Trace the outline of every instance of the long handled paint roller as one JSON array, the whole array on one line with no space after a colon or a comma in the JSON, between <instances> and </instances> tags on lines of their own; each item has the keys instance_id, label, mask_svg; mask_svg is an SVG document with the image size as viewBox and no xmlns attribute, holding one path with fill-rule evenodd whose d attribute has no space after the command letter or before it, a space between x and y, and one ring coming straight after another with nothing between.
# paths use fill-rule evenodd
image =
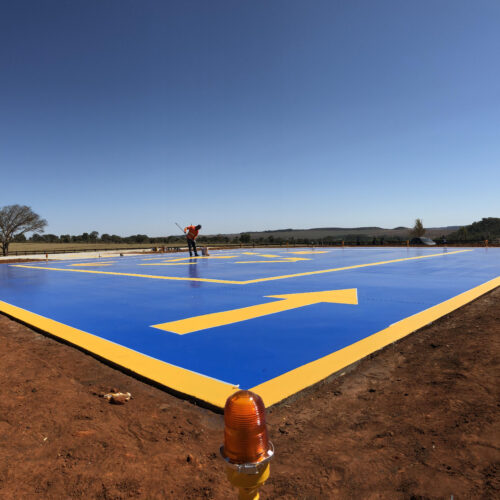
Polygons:
<instances>
[{"instance_id":1,"label":"long handled paint roller","mask_svg":"<svg viewBox=\"0 0 500 500\"><path fill-rule=\"evenodd\" d=\"M183 232L184 235L185 233L181 226L176 222L175 221L175 225Z\"/></svg>"}]
</instances>

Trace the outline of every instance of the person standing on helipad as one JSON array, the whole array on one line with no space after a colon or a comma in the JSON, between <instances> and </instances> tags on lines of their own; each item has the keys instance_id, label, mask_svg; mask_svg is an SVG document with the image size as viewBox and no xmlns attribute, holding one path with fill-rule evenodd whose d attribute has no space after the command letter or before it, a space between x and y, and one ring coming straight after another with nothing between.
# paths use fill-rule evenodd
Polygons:
<instances>
[{"instance_id":1,"label":"person standing on helipad","mask_svg":"<svg viewBox=\"0 0 500 500\"><path fill-rule=\"evenodd\" d=\"M186 235L188 246L189 254L191 257L194 252L194 256L198 256L196 247L196 243L195 240L202 226L200 225L195 226L191 225L184 228L184 233L186 233Z\"/></svg>"}]
</instances>

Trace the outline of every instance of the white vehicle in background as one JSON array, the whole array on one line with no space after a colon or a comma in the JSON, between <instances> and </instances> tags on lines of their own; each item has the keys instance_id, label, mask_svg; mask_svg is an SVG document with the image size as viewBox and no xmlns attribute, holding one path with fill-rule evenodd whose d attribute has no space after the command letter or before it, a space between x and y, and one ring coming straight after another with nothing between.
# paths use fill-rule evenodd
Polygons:
<instances>
[{"instance_id":1,"label":"white vehicle in background","mask_svg":"<svg viewBox=\"0 0 500 500\"><path fill-rule=\"evenodd\" d=\"M436 241L435 243L432 239L425 237L416 237L410 240L410 244L415 245L425 245L432 246L436 245Z\"/></svg>"}]
</instances>

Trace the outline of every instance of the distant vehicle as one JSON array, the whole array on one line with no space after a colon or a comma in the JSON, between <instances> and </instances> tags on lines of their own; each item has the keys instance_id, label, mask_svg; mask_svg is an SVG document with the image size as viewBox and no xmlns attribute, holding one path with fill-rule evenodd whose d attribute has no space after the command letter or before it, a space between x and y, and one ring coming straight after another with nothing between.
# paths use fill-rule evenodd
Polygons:
<instances>
[{"instance_id":1,"label":"distant vehicle","mask_svg":"<svg viewBox=\"0 0 500 500\"><path fill-rule=\"evenodd\" d=\"M425 237L417 237L412 239L411 238L410 244L415 245L425 245L432 246L436 245L436 241L435 243L432 239Z\"/></svg>"}]
</instances>

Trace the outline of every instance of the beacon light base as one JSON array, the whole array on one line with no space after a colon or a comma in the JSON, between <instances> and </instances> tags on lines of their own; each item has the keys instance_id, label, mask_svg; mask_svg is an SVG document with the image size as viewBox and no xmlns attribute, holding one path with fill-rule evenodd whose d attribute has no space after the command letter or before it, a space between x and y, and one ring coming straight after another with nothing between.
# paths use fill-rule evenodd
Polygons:
<instances>
[{"instance_id":1,"label":"beacon light base","mask_svg":"<svg viewBox=\"0 0 500 500\"><path fill-rule=\"evenodd\" d=\"M269 447L263 459L258 462L241 463L236 463L232 462L225 456L224 451L224 446L221 446L220 451L221 456L225 462L227 467L234 470L244 474L259 474L265 464L266 464L271 460L274 455L274 448L273 444L269 441Z\"/></svg>"}]
</instances>

